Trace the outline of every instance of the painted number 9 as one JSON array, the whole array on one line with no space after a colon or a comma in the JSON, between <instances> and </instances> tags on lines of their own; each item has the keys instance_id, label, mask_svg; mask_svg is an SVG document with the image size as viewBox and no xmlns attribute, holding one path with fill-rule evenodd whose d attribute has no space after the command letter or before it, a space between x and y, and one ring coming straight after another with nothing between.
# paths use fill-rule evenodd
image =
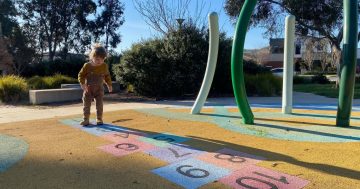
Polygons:
<instances>
[{"instance_id":1,"label":"painted number 9","mask_svg":"<svg viewBox=\"0 0 360 189\"><path fill-rule=\"evenodd\" d=\"M194 167L190 165L184 165L179 167L176 170L176 171L185 176L192 178L204 178L210 175L208 171L201 169L194 168L186 170L186 171L181 170L186 167ZM196 175L192 174L192 172L200 172L203 174L198 174Z\"/></svg>"},{"instance_id":2,"label":"painted number 9","mask_svg":"<svg viewBox=\"0 0 360 189\"><path fill-rule=\"evenodd\" d=\"M117 144L115 147L122 150L129 151L133 151L138 149L140 148L136 145L128 143L120 143L122 144Z\"/></svg>"}]
</instances>

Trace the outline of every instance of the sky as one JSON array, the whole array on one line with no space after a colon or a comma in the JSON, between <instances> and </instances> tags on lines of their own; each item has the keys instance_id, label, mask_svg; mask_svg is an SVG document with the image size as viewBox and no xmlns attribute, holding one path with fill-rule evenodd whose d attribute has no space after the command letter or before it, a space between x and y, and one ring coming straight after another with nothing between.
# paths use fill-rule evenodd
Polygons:
<instances>
[{"instance_id":1,"label":"sky","mask_svg":"<svg viewBox=\"0 0 360 189\"><path fill-rule=\"evenodd\" d=\"M128 1L123 1L125 5L125 9L124 14L125 23L121 26L119 30L122 37L122 42L118 46L116 50L117 52L121 52L130 48L133 43L139 42L144 39L152 38L156 33L150 26L146 24L144 18L139 14L135 8L132 0L126 0ZM211 12L217 12L219 17L219 23L220 31L224 31L230 38L234 33L234 27L231 22L229 16L225 14L225 11L223 7L225 0L218 0L212 1L208 0L204 0L206 7L203 12L205 18ZM255 28L248 31L245 42L245 49L251 49L264 47L269 44L269 39L264 39L262 35L263 30L259 28ZM198 0L192 0L195 2Z\"/></svg>"}]
</instances>

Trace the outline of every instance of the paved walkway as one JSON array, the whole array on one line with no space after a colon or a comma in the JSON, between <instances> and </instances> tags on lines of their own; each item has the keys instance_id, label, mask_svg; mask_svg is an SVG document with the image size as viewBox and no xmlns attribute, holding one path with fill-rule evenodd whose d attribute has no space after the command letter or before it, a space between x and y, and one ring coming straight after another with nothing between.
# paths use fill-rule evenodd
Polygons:
<instances>
[{"instance_id":1,"label":"paved walkway","mask_svg":"<svg viewBox=\"0 0 360 189\"><path fill-rule=\"evenodd\" d=\"M70 115L81 114L82 110L82 105L79 103L69 106L70 105L48 106L0 106L0 123L4 123L42 119L51 118ZM112 111L129 109L152 108L179 107L191 107L195 100L164 100L162 101L127 102L109 102L104 104L104 111ZM328 98L312 94L306 93L294 92L294 108L317 109L332 109L336 110L337 103L337 99L333 98ZM276 108L281 107L281 97L250 97L249 101L252 107L272 107ZM227 98L209 98L205 105L208 106L236 106L235 99L226 97ZM354 101L353 110L357 111L360 110L360 98ZM94 103L92 107L92 112L95 112Z\"/></svg>"}]
</instances>

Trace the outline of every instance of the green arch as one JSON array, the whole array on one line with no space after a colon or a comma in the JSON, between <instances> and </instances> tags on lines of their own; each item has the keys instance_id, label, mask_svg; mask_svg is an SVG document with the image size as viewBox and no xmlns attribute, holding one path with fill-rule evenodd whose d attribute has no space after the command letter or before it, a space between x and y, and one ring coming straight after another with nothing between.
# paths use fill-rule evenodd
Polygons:
<instances>
[{"instance_id":1,"label":"green arch","mask_svg":"<svg viewBox=\"0 0 360 189\"><path fill-rule=\"evenodd\" d=\"M244 43L248 26L250 19L252 13L258 0L246 0L240 13L238 21L237 20L236 30L234 35L232 51L231 64L231 71L232 83L234 94L238 108L242 116L243 123L248 124L254 124L254 117L249 104L247 98L244 79L243 64L243 55Z\"/></svg>"}]
</instances>

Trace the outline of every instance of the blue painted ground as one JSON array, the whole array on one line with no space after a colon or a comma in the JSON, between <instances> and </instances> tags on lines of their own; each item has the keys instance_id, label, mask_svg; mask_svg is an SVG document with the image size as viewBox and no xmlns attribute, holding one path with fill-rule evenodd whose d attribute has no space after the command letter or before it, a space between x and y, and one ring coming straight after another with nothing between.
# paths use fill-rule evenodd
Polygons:
<instances>
[{"instance_id":1,"label":"blue painted ground","mask_svg":"<svg viewBox=\"0 0 360 189\"><path fill-rule=\"evenodd\" d=\"M28 150L28 144L24 141L20 139L13 137L5 135L0 134L0 172L4 172L9 168L22 159L26 154Z\"/></svg>"},{"instance_id":2,"label":"blue painted ground","mask_svg":"<svg viewBox=\"0 0 360 189\"><path fill-rule=\"evenodd\" d=\"M292 121L276 121L276 118L294 118L298 119L304 118L318 120L331 121L335 123L336 116L310 113L303 114L299 113L295 113L290 115L285 115L280 112L254 112L255 121L255 125L246 125L241 123L241 118L239 113L229 112L227 107L214 107L215 111L214 113L204 113L197 115L192 115L189 113L168 111L167 109L138 109L139 112L151 115L162 117L169 119L204 122L215 124L225 129L244 134L276 139L299 141L324 142L360 142L360 127L341 128L330 125L312 123L294 126L293 124L288 124ZM360 117L352 117L352 124L360 125Z\"/></svg>"}]
</instances>

